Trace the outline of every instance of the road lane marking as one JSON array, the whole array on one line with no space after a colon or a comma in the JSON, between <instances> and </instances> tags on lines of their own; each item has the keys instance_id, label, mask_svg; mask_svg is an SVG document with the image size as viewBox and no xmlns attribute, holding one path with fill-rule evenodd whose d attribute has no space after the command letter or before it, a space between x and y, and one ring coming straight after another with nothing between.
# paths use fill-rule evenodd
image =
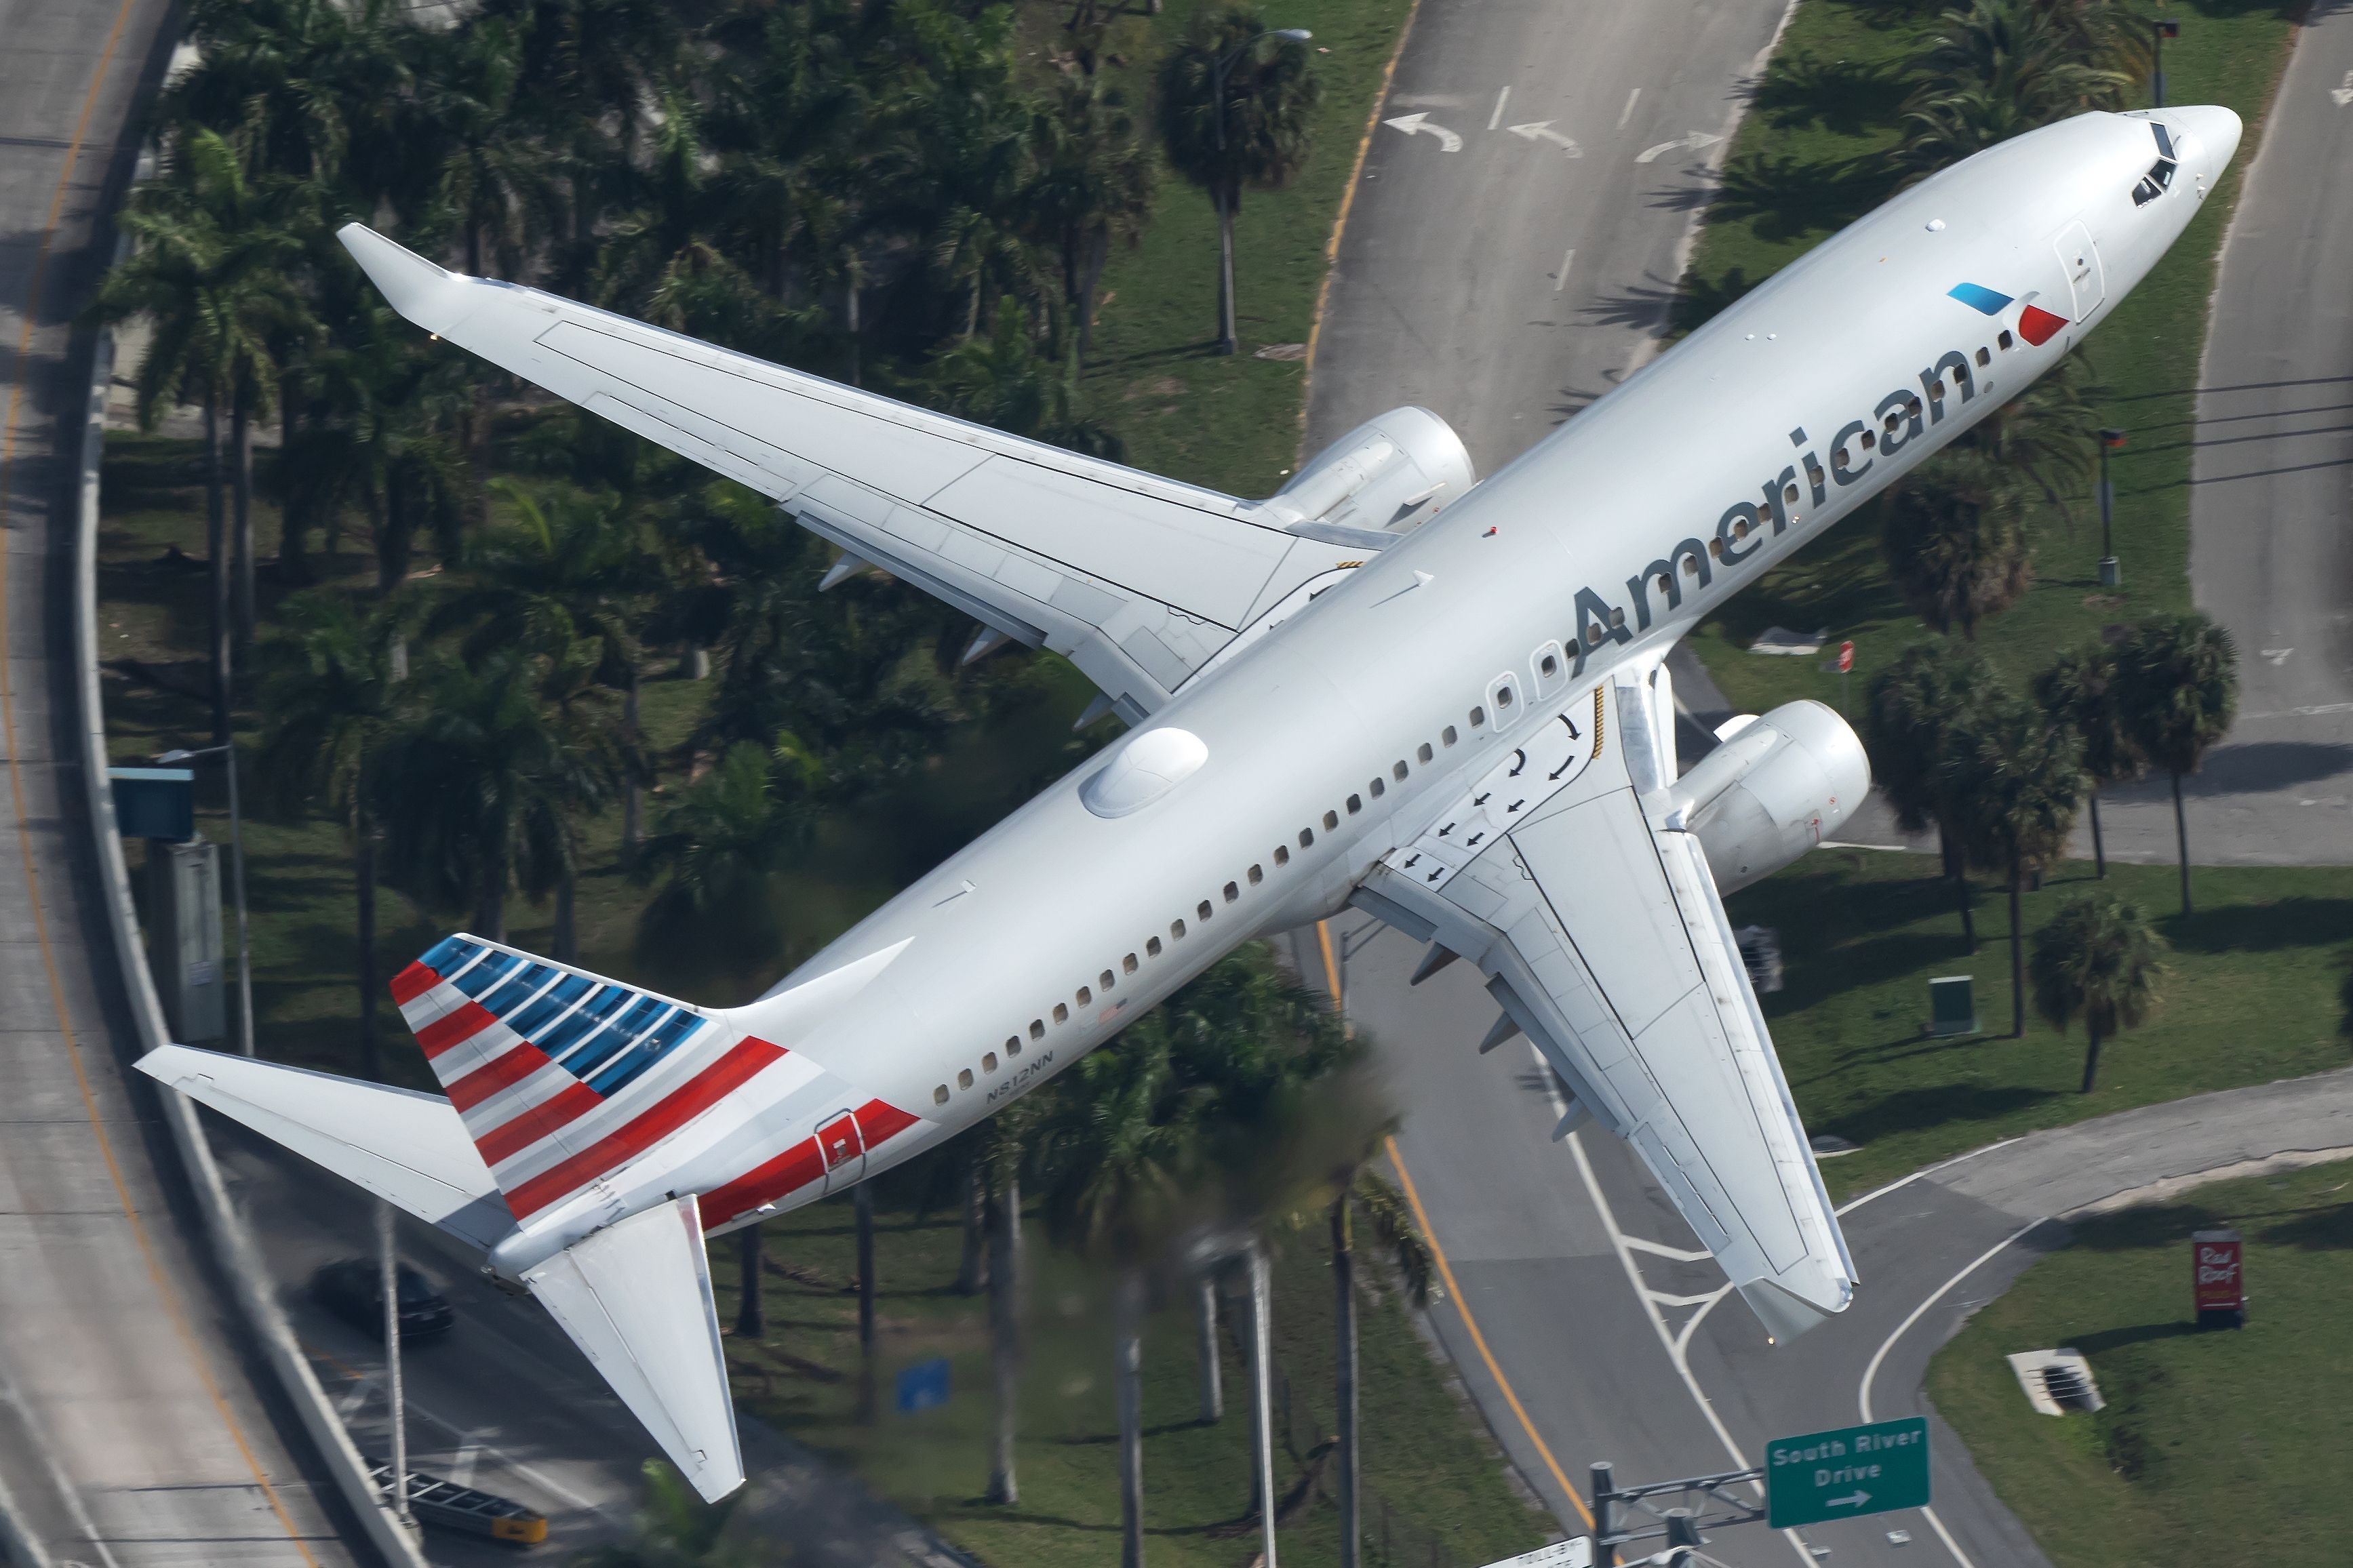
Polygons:
<instances>
[{"instance_id":1,"label":"road lane marking","mask_svg":"<svg viewBox=\"0 0 2353 1568\"><path fill-rule=\"evenodd\" d=\"M5 652L8 645L7 574L10 552L0 542L0 747L5 747L27 899L54 1009L90 1125L157 1296L182 1342L192 1368L280 1524L306 1563L320 1567L228 1406L156 1252L113 1151L84 1068L57 963L35 864L24 781L16 746L13 668ZM22 327L16 349L17 370L0 426L0 529L5 521L30 349L55 236L95 108L136 0L121 0L83 100L28 276Z\"/></svg>"},{"instance_id":2,"label":"road lane marking","mask_svg":"<svg viewBox=\"0 0 2353 1568\"><path fill-rule=\"evenodd\" d=\"M1893 1346L1930 1308L1967 1277L2025 1235L2045 1223L2048 1215L2027 1223L1963 1268L1921 1302L1888 1336L1871 1359L1860 1382L1859 1406L1864 1425L1873 1422L1872 1389L1877 1371Z\"/></svg>"},{"instance_id":3,"label":"road lane marking","mask_svg":"<svg viewBox=\"0 0 2353 1568\"><path fill-rule=\"evenodd\" d=\"M1461 151L1463 144L1462 139L1459 133L1430 121L1426 110L1388 119L1383 123L1410 137L1417 134L1427 134L1439 140L1441 153L1452 153Z\"/></svg>"},{"instance_id":4,"label":"road lane marking","mask_svg":"<svg viewBox=\"0 0 2353 1568\"><path fill-rule=\"evenodd\" d=\"M1564 289L1576 252L1574 247L1569 247L1565 252L1557 275L1554 292L1559 292Z\"/></svg>"},{"instance_id":5,"label":"road lane marking","mask_svg":"<svg viewBox=\"0 0 2353 1568\"><path fill-rule=\"evenodd\" d=\"M1617 129L1622 131L1628 124L1642 90L1639 86L1630 90L1617 124Z\"/></svg>"},{"instance_id":6,"label":"road lane marking","mask_svg":"<svg viewBox=\"0 0 2353 1568\"><path fill-rule=\"evenodd\" d=\"M1430 1222L1409 1173L1392 1137L1384 1138L1385 1149L1399 1178L1399 1183L1416 1221L1430 1250L1447 1290L1483 1363L1557 1485L1563 1489L1588 1528L1593 1527L1594 1517L1577 1489L1569 1482L1556 1458L1543 1439L1488 1346Z\"/></svg>"},{"instance_id":7,"label":"road lane marking","mask_svg":"<svg viewBox=\"0 0 2353 1568\"><path fill-rule=\"evenodd\" d=\"M1549 141L1561 148L1565 157L1574 159L1583 157L1582 149L1574 140L1550 128L1556 121L1545 121L1517 124L1507 128L1510 133L1528 142Z\"/></svg>"},{"instance_id":8,"label":"road lane marking","mask_svg":"<svg viewBox=\"0 0 2353 1568\"><path fill-rule=\"evenodd\" d=\"M2353 70L2348 70L2340 86L2330 90L2330 96L2338 108L2353 106Z\"/></svg>"},{"instance_id":9,"label":"road lane marking","mask_svg":"<svg viewBox=\"0 0 2353 1568\"><path fill-rule=\"evenodd\" d=\"M1834 1210L1835 1216L1842 1217L1853 1210L1910 1184L1957 1164L2023 1141L2023 1135L2001 1140L1922 1168L1851 1200Z\"/></svg>"},{"instance_id":10,"label":"road lane marking","mask_svg":"<svg viewBox=\"0 0 2353 1568\"><path fill-rule=\"evenodd\" d=\"M1676 1261L1686 1262L1705 1262L1713 1259L1713 1254L1705 1249L1693 1250L1672 1247L1642 1237L1629 1236L1625 1238L1629 1247Z\"/></svg>"},{"instance_id":11,"label":"road lane marking","mask_svg":"<svg viewBox=\"0 0 2353 1568\"><path fill-rule=\"evenodd\" d=\"M1679 149L1699 151L1725 140L1722 135L1694 132L1682 138L1654 145L1637 155L1635 162L1643 164L1651 163L1665 153Z\"/></svg>"},{"instance_id":12,"label":"road lane marking","mask_svg":"<svg viewBox=\"0 0 2353 1568\"><path fill-rule=\"evenodd\" d=\"M1511 91L1510 86L1506 85L1500 91L1486 129L1491 132L1494 131L1500 123Z\"/></svg>"}]
</instances>

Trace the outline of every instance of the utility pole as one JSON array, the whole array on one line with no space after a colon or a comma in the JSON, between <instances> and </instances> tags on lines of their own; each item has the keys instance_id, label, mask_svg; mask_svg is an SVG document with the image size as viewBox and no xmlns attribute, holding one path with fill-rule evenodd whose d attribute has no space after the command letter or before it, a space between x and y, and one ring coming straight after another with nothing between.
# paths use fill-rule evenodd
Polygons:
<instances>
[{"instance_id":1,"label":"utility pole","mask_svg":"<svg viewBox=\"0 0 2353 1568\"><path fill-rule=\"evenodd\" d=\"M237 757L234 742L199 749L174 749L157 755L157 763L174 763L216 754L225 758L231 825L232 871L238 947L240 1007L239 1011L240 1051L249 1058L255 1054L249 945Z\"/></svg>"},{"instance_id":2,"label":"utility pole","mask_svg":"<svg viewBox=\"0 0 2353 1568\"><path fill-rule=\"evenodd\" d=\"M2166 106L2166 81L2162 62L2163 45L2167 39L2179 37L2180 24L2177 19L2157 19L2152 22L2154 63L2152 87L2154 107L2162 108Z\"/></svg>"},{"instance_id":3,"label":"utility pole","mask_svg":"<svg viewBox=\"0 0 2353 1568\"><path fill-rule=\"evenodd\" d=\"M2118 587L2121 582L2120 564L2114 551L2112 535L2113 488L2109 471L2110 451L2125 447L2127 433L2121 428L2105 427L2098 431L2099 460L2098 501L2102 521L2103 554L2098 565L2098 581L2104 588Z\"/></svg>"},{"instance_id":4,"label":"utility pole","mask_svg":"<svg viewBox=\"0 0 2353 1568\"><path fill-rule=\"evenodd\" d=\"M1616 1534L1614 1473L1614 1465L1607 1460L1591 1464L1589 1474L1589 1488L1596 1544L1595 1562L1597 1568L1616 1568L1618 1558L1612 1537Z\"/></svg>"}]
</instances>

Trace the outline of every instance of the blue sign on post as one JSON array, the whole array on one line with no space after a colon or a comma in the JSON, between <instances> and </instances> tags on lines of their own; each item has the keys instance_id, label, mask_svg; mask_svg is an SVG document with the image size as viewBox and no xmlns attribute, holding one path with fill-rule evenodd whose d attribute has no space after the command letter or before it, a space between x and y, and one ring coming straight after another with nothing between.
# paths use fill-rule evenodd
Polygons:
<instances>
[{"instance_id":1,"label":"blue sign on post","mask_svg":"<svg viewBox=\"0 0 2353 1568\"><path fill-rule=\"evenodd\" d=\"M193 772L185 768L109 768L120 833L126 837L185 842L195 837L193 802Z\"/></svg>"},{"instance_id":2,"label":"blue sign on post","mask_svg":"<svg viewBox=\"0 0 2353 1568\"><path fill-rule=\"evenodd\" d=\"M938 1357L908 1366L899 1373L896 1385L896 1405L901 1414L913 1414L943 1405L948 1400L950 1390L950 1363L945 1357Z\"/></svg>"}]
</instances>

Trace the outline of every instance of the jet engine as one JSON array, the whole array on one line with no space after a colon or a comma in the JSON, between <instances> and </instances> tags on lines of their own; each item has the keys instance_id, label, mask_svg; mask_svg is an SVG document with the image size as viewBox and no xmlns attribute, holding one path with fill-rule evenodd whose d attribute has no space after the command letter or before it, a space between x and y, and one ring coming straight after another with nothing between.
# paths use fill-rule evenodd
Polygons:
<instances>
[{"instance_id":1,"label":"jet engine","mask_svg":"<svg viewBox=\"0 0 2353 1568\"><path fill-rule=\"evenodd\" d=\"M1871 784L1869 761L1859 737L1835 711L1819 701L1799 700L1725 727L1724 742L1676 782L1670 824L1697 836L1721 893L1730 894L1791 863L1839 828L1860 805Z\"/></svg>"},{"instance_id":2,"label":"jet engine","mask_svg":"<svg viewBox=\"0 0 2353 1568\"><path fill-rule=\"evenodd\" d=\"M1385 413L1340 438L1298 472L1282 489L1262 505L1292 531L1305 532L1303 524L1371 531L1404 533L1468 491L1477 479L1462 440L1442 418L1422 407L1409 405Z\"/></svg>"}]
</instances>

